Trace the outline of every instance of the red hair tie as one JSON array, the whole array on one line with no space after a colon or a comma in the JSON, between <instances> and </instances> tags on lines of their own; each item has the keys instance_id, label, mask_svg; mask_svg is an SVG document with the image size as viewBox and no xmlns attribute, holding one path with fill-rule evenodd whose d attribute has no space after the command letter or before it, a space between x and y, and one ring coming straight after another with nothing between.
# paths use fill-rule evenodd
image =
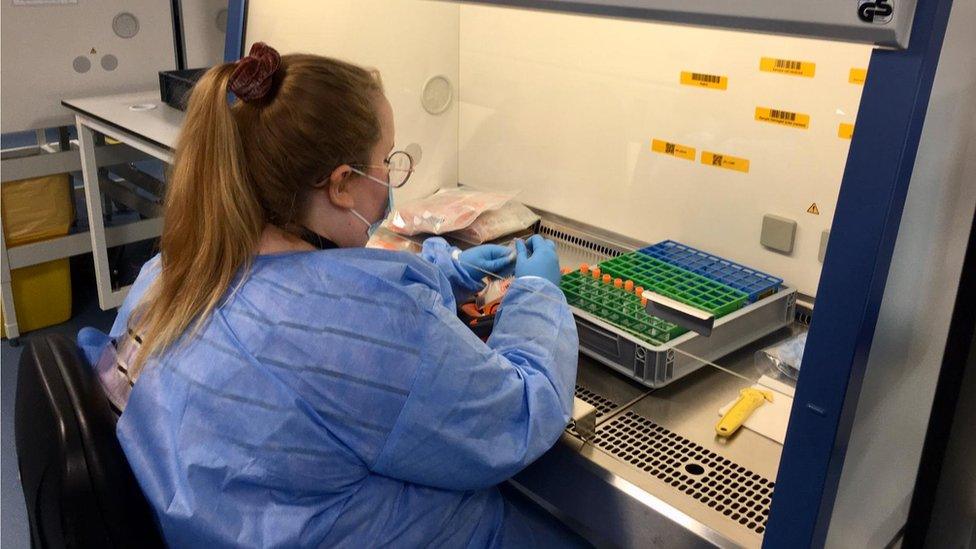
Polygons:
<instances>
[{"instance_id":1,"label":"red hair tie","mask_svg":"<svg viewBox=\"0 0 976 549\"><path fill-rule=\"evenodd\" d=\"M280 55L275 49L262 42L253 44L248 55L238 61L228 84L229 89L240 99L247 102L263 99L270 92L273 82L275 73L280 65Z\"/></svg>"}]
</instances>

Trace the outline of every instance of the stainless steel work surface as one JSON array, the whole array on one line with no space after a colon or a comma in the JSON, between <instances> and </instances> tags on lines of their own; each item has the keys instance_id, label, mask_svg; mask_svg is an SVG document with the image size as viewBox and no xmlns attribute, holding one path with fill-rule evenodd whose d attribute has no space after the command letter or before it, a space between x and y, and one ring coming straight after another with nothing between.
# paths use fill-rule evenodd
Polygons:
<instances>
[{"instance_id":1,"label":"stainless steel work surface","mask_svg":"<svg viewBox=\"0 0 976 549\"><path fill-rule=\"evenodd\" d=\"M782 448L780 444L743 427L728 439L715 436L714 426L719 418L718 409L737 397L740 390L751 385L751 380L760 377L753 363L755 352L792 334L796 328L787 328L770 335L720 360L724 368L740 374L748 380L709 365L664 388L653 391L599 426L596 437L582 447L581 454L697 522L703 527L739 545L754 546L761 544L770 505Z\"/></svg>"},{"instance_id":2,"label":"stainless steel work surface","mask_svg":"<svg viewBox=\"0 0 976 549\"><path fill-rule=\"evenodd\" d=\"M775 484L774 480L782 447L777 443L743 428L726 442L714 435L718 407L735 398L740 388L749 385L745 381L712 368L705 368L667 388L652 392L599 427L595 438L580 450L583 456L602 466L707 528L740 545L758 545L761 541Z\"/></svg>"},{"instance_id":3,"label":"stainless steel work surface","mask_svg":"<svg viewBox=\"0 0 976 549\"><path fill-rule=\"evenodd\" d=\"M760 547L782 448L779 444L743 427L729 440L714 436L719 408L737 397L740 390L751 385L761 374L754 367L754 353L804 328L796 325L776 332L720 360L721 366L744 377L708 366L664 388L652 391L586 356L580 355L576 395L601 410L596 436L583 444L571 429L550 453L516 478L514 482L597 543L630 546L647 546L661 543L680 546L708 545ZM574 479L567 484L580 493L572 499L558 487L567 483L567 475ZM620 515L615 530L598 524L611 518L617 511Z\"/></svg>"},{"instance_id":4,"label":"stainless steel work surface","mask_svg":"<svg viewBox=\"0 0 976 549\"><path fill-rule=\"evenodd\" d=\"M632 406L629 411L656 423L771 480L775 478L782 448L780 444L743 427L730 438L717 437L714 428L719 418L718 409L737 398L740 391L753 383L711 366L706 366L669 386L653 391ZM722 367L741 374L752 380L758 379L759 375L754 366L754 353L791 333L790 329L784 329L717 361Z\"/></svg>"},{"instance_id":5,"label":"stainless steel work surface","mask_svg":"<svg viewBox=\"0 0 976 549\"><path fill-rule=\"evenodd\" d=\"M578 367L576 396L596 407L599 413L597 423L601 424L611 418L614 414L640 398L648 394L648 389L628 379L585 356L581 355Z\"/></svg>"}]
</instances>

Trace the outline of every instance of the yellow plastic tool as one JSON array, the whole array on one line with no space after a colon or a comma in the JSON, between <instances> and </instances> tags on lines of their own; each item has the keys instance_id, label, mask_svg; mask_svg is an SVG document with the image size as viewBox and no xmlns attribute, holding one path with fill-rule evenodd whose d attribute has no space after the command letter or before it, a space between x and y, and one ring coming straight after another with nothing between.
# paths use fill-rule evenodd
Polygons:
<instances>
[{"instance_id":1,"label":"yellow plastic tool","mask_svg":"<svg viewBox=\"0 0 976 549\"><path fill-rule=\"evenodd\" d=\"M739 398L736 402L725 414L715 426L716 432L719 436L728 437L735 433L750 416L757 409L766 401L773 402L773 395L771 391L758 389L750 387L742 390Z\"/></svg>"}]
</instances>

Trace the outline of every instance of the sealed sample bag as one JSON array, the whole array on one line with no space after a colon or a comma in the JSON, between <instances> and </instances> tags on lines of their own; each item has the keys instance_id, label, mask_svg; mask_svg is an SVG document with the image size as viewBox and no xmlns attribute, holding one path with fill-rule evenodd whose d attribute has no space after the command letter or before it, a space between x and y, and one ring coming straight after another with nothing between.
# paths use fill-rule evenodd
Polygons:
<instances>
[{"instance_id":1,"label":"sealed sample bag","mask_svg":"<svg viewBox=\"0 0 976 549\"><path fill-rule=\"evenodd\" d=\"M469 226L453 233L451 235L462 241L474 244L481 244L527 228L539 221L540 217L527 207L519 202L512 200L498 209L488 211L482 214Z\"/></svg>"},{"instance_id":2,"label":"sealed sample bag","mask_svg":"<svg viewBox=\"0 0 976 549\"><path fill-rule=\"evenodd\" d=\"M441 189L431 196L415 200L397 208L390 223L390 228L400 234L410 236L420 234L430 234L439 235L467 228L483 213L501 208L513 198L515 194L478 191L466 188Z\"/></svg>"}]
</instances>

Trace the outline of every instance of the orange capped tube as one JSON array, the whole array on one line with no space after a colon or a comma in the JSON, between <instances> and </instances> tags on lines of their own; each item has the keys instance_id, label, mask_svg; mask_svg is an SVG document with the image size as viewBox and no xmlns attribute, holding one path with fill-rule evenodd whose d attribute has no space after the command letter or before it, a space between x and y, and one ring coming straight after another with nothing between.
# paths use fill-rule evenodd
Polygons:
<instances>
[{"instance_id":1,"label":"orange capped tube","mask_svg":"<svg viewBox=\"0 0 976 549\"><path fill-rule=\"evenodd\" d=\"M588 264L584 263L580 265L580 273L585 276L589 274L590 270L590 268Z\"/></svg>"},{"instance_id":2,"label":"orange capped tube","mask_svg":"<svg viewBox=\"0 0 976 549\"><path fill-rule=\"evenodd\" d=\"M627 293L632 292L634 288L634 282L631 280L626 280L624 283L624 288Z\"/></svg>"},{"instance_id":3,"label":"orange capped tube","mask_svg":"<svg viewBox=\"0 0 976 549\"><path fill-rule=\"evenodd\" d=\"M646 307L647 303L648 303L648 299L644 297L641 297L641 303L642 307Z\"/></svg>"},{"instance_id":4,"label":"orange capped tube","mask_svg":"<svg viewBox=\"0 0 976 549\"><path fill-rule=\"evenodd\" d=\"M615 288L621 288L623 285L623 280L620 278L616 278L613 283Z\"/></svg>"},{"instance_id":5,"label":"orange capped tube","mask_svg":"<svg viewBox=\"0 0 976 549\"><path fill-rule=\"evenodd\" d=\"M601 270L599 267L595 267L590 270L594 279L600 279L601 274Z\"/></svg>"},{"instance_id":6,"label":"orange capped tube","mask_svg":"<svg viewBox=\"0 0 976 549\"><path fill-rule=\"evenodd\" d=\"M605 284L609 284L611 281L611 276L608 274L604 274L602 277L602 282Z\"/></svg>"},{"instance_id":7,"label":"orange capped tube","mask_svg":"<svg viewBox=\"0 0 976 549\"><path fill-rule=\"evenodd\" d=\"M638 295L636 296L641 297L644 291L644 288L640 286L637 286L634 290L635 295Z\"/></svg>"}]
</instances>

